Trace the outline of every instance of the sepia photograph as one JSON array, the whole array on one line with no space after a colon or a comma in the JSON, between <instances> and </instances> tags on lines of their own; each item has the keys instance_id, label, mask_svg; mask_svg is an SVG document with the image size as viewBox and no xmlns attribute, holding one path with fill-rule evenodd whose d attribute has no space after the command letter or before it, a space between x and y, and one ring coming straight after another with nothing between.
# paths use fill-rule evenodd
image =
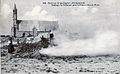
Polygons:
<instances>
[{"instance_id":1,"label":"sepia photograph","mask_svg":"<svg viewBox=\"0 0 120 74\"><path fill-rule=\"evenodd\" d=\"M1 74L120 74L120 1L118 0L0 0L0 51L1 57L0 65L1 69L0 70Z\"/></svg>"}]
</instances>

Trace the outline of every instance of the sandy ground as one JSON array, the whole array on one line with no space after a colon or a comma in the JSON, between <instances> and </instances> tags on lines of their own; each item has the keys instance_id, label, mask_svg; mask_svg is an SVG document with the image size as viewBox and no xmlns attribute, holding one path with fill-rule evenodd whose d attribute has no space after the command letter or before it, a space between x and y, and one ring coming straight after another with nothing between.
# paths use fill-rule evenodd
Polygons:
<instances>
[{"instance_id":1,"label":"sandy ground","mask_svg":"<svg viewBox=\"0 0 120 74\"><path fill-rule=\"evenodd\" d=\"M43 61L44 60L32 59L16 58L12 58L11 60L5 61L5 57L2 57L1 60L2 61L1 64L1 68L2 74L120 74L120 56L113 56L107 57L101 56L103 57L91 57L79 58L76 60L68 60L70 61L66 60L67 61L60 59L50 59Z\"/></svg>"}]
</instances>

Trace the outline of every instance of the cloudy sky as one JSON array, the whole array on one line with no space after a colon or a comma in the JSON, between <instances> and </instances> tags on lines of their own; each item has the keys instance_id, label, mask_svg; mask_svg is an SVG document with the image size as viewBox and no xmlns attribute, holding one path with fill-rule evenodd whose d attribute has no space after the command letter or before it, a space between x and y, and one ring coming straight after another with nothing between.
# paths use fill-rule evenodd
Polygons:
<instances>
[{"instance_id":1,"label":"cloudy sky","mask_svg":"<svg viewBox=\"0 0 120 74\"><path fill-rule=\"evenodd\" d=\"M8 33L10 32L6 31L7 29L10 30L10 28L12 25L12 10L14 6L14 2L17 6L18 12L18 19L38 20L46 20L51 21L58 20L61 27L61 29L67 30L71 31L71 27L72 29L72 31L77 31L80 30L86 32L86 33L93 32L97 29L103 28L106 29L111 29L120 31L119 30L120 25L119 19L120 21L120 1L118 0L80 0L87 3L99 3L100 5L101 6L96 6L90 7L86 6L80 7L55 7L48 5L43 5L42 2L44 2L44 0L1 0L1 16L2 16L0 20L3 21L0 24L0 30L2 34L4 33ZM62 2L67 1L80 1L78 0L59 0L60 1ZM49 2L54 0L52 0L45 0L46 2L50 1ZM56 0L53 1L58 1L58 0Z\"/></svg>"}]
</instances>

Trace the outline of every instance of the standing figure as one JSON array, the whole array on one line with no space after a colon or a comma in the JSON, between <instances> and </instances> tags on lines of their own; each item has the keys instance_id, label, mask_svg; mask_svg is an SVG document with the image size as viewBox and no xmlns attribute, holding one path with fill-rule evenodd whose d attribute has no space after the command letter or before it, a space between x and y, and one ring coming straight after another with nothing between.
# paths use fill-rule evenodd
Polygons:
<instances>
[{"instance_id":1,"label":"standing figure","mask_svg":"<svg viewBox=\"0 0 120 74\"><path fill-rule=\"evenodd\" d=\"M9 61L11 58L12 60L12 58L14 54L13 54L15 50L14 47L12 40L12 37L9 37L10 42L8 46L8 53L6 57L5 61Z\"/></svg>"},{"instance_id":2,"label":"standing figure","mask_svg":"<svg viewBox=\"0 0 120 74\"><path fill-rule=\"evenodd\" d=\"M12 37L9 38L10 42L8 48L8 53L12 53L11 54L15 51L14 46L12 41Z\"/></svg>"},{"instance_id":3,"label":"standing figure","mask_svg":"<svg viewBox=\"0 0 120 74\"><path fill-rule=\"evenodd\" d=\"M50 39L53 39L54 35L51 31L50 34Z\"/></svg>"},{"instance_id":4,"label":"standing figure","mask_svg":"<svg viewBox=\"0 0 120 74\"><path fill-rule=\"evenodd\" d=\"M22 37L25 37L25 31L22 35Z\"/></svg>"},{"instance_id":5,"label":"standing figure","mask_svg":"<svg viewBox=\"0 0 120 74\"><path fill-rule=\"evenodd\" d=\"M54 44L54 40L53 42L54 38L54 35L51 31L50 33L50 37L49 35L50 39L50 46L53 46Z\"/></svg>"}]
</instances>

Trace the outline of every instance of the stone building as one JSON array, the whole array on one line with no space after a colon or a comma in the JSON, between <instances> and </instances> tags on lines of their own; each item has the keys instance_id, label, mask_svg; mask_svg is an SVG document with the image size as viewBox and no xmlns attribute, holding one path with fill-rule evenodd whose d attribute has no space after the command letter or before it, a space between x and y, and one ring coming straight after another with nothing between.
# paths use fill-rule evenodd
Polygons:
<instances>
[{"instance_id":1,"label":"stone building","mask_svg":"<svg viewBox=\"0 0 120 74\"><path fill-rule=\"evenodd\" d=\"M36 36L40 34L45 34L46 32L46 34L50 32L51 31L56 30L58 27L58 21L47 21L33 20L18 20L17 17L17 11L16 4L14 5L13 14L13 26L11 30L11 33L13 37L17 37L32 36Z\"/></svg>"}]
</instances>

